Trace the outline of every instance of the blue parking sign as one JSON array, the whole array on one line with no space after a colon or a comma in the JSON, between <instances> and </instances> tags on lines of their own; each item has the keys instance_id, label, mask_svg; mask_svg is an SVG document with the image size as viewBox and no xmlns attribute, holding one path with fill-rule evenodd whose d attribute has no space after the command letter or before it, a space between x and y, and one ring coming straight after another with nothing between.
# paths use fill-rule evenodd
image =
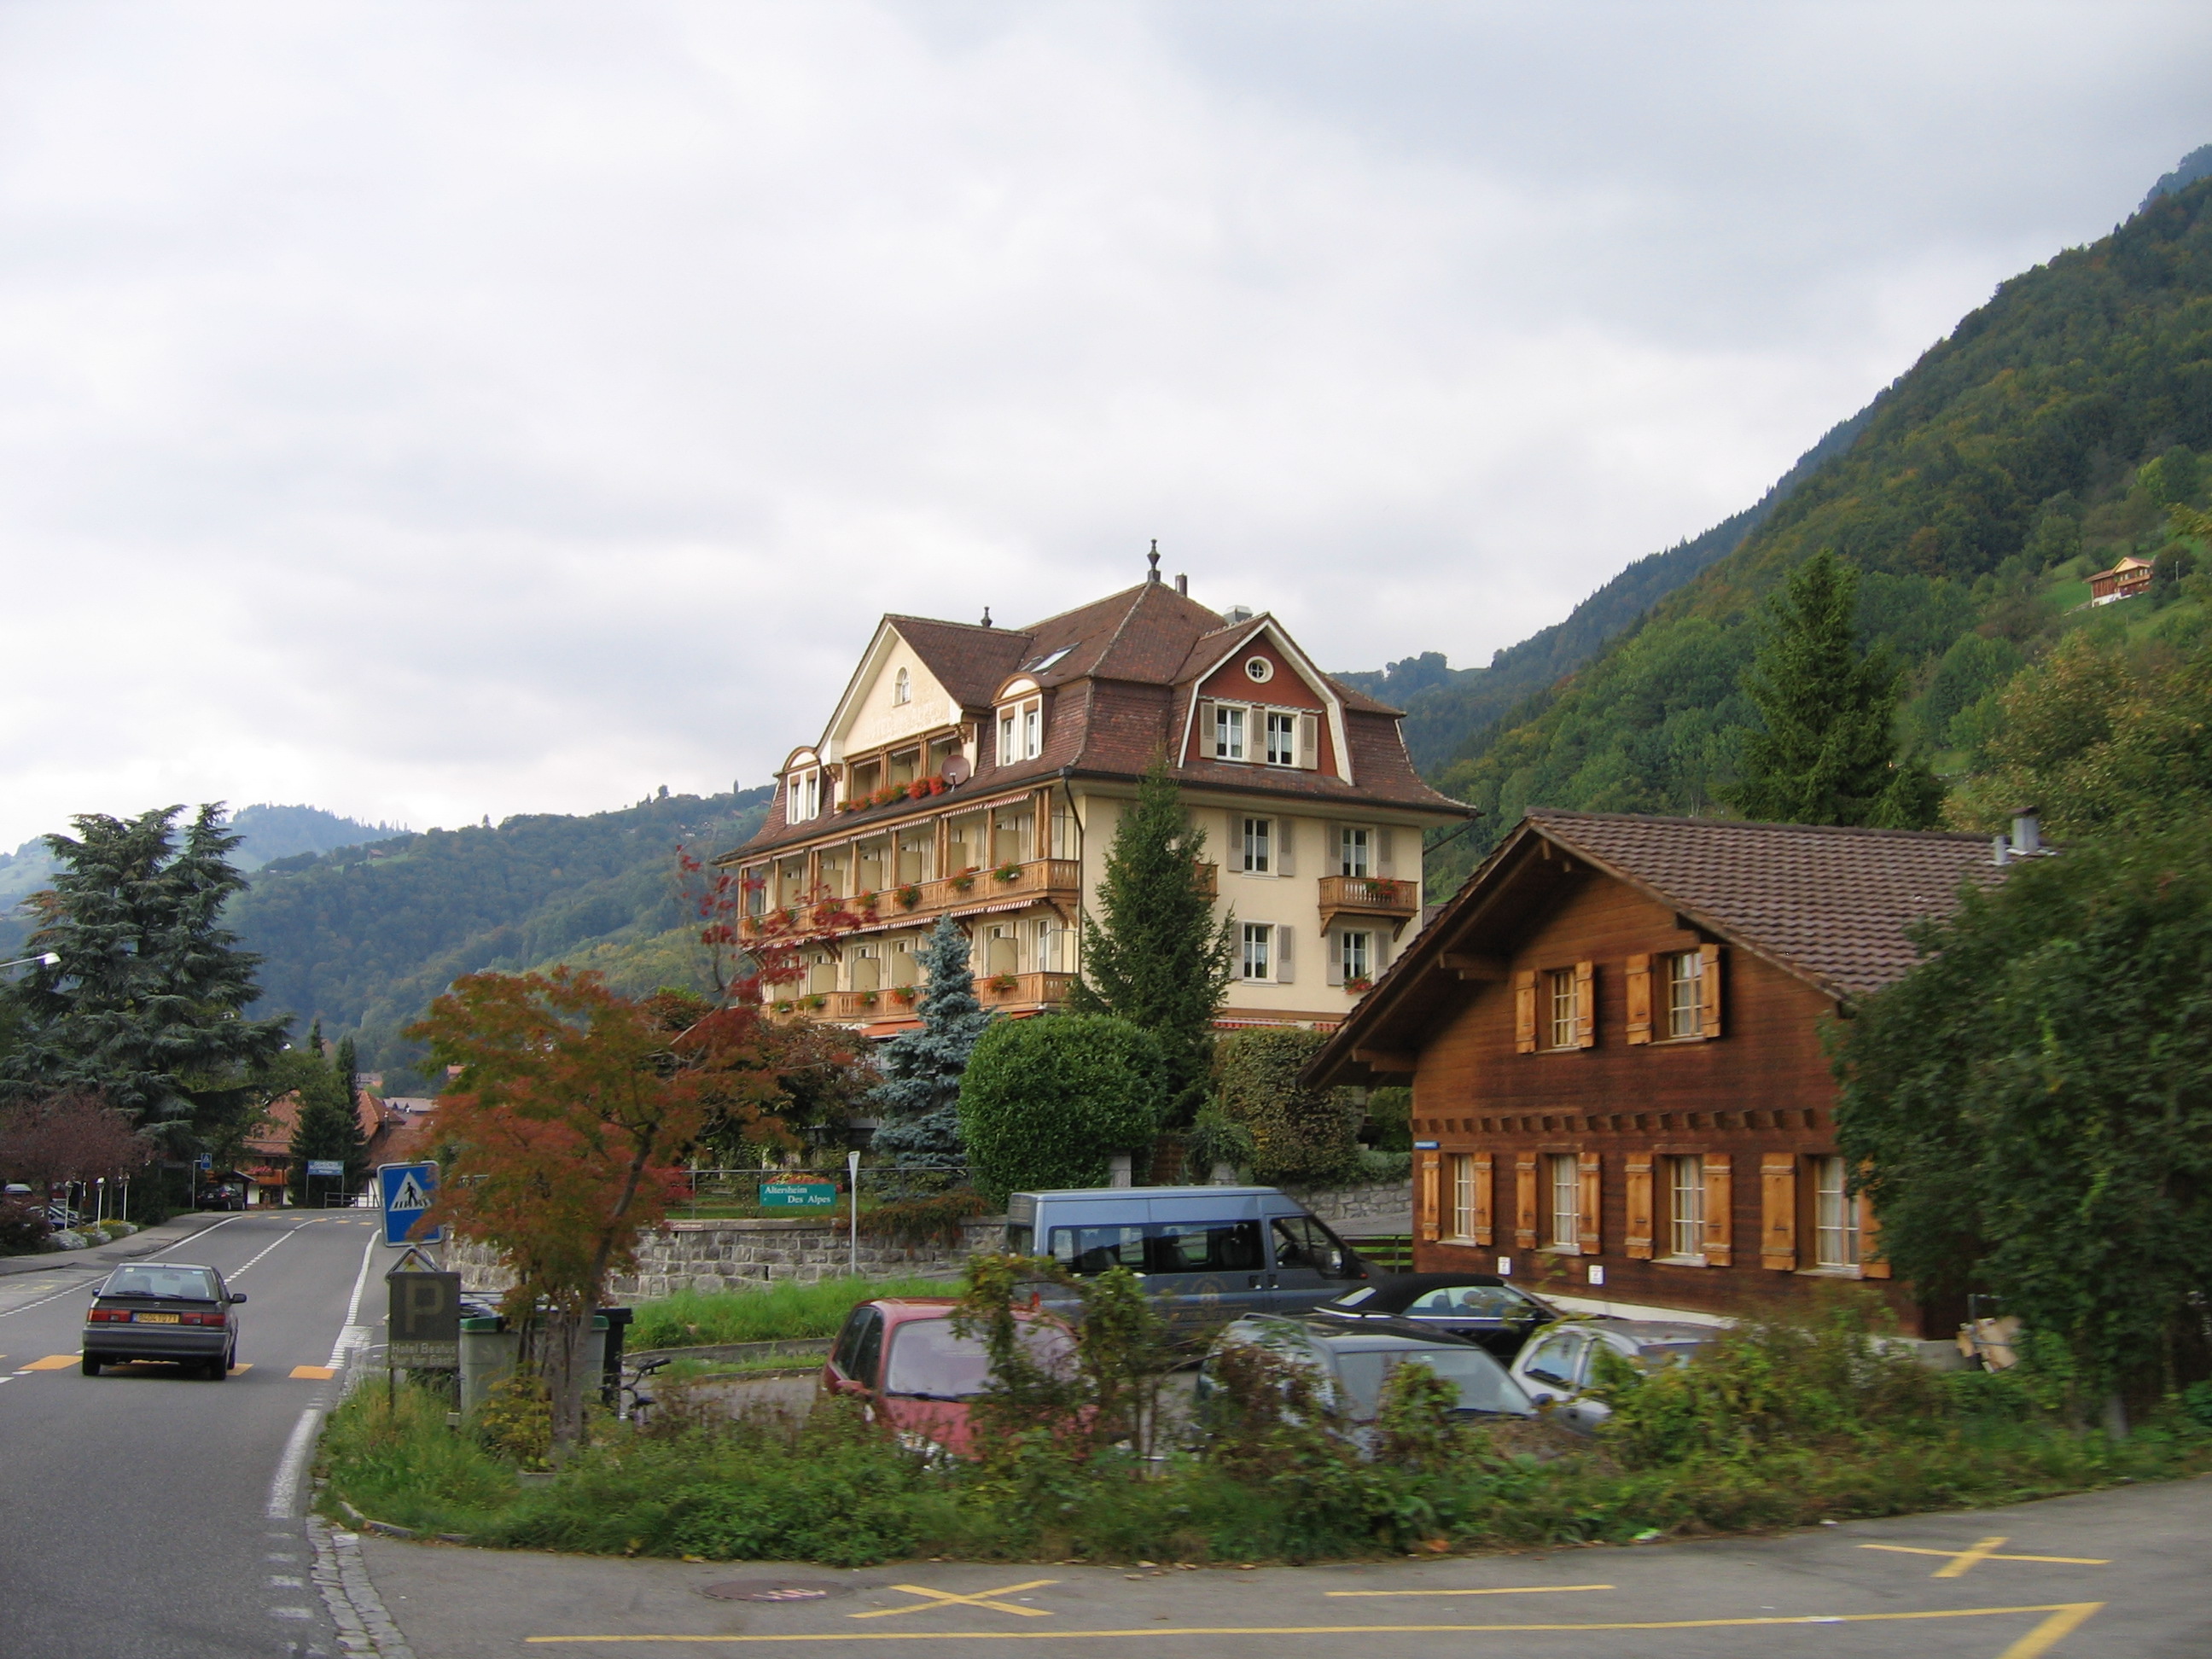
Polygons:
<instances>
[{"instance_id":1,"label":"blue parking sign","mask_svg":"<svg viewBox=\"0 0 2212 1659\"><path fill-rule=\"evenodd\" d=\"M392 1246L442 1243L442 1227L426 1227L414 1231L437 1196L439 1167L435 1162L380 1165L377 1171L385 1224L385 1243Z\"/></svg>"}]
</instances>

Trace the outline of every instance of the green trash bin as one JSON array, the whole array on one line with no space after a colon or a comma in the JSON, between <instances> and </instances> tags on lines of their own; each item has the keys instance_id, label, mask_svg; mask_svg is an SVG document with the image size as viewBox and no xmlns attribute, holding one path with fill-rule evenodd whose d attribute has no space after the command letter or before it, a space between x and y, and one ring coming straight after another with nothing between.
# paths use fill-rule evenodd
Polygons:
<instances>
[{"instance_id":1,"label":"green trash bin","mask_svg":"<svg viewBox=\"0 0 2212 1659\"><path fill-rule=\"evenodd\" d=\"M515 1370L520 1354L520 1332L509 1328L503 1316L465 1316L460 1322L459 1351L459 1406L465 1414L480 1405L493 1385ZM605 1315L593 1315L580 1367L587 1380L587 1396L604 1366L609 1322Z\"/></svg>"}]
</instances>

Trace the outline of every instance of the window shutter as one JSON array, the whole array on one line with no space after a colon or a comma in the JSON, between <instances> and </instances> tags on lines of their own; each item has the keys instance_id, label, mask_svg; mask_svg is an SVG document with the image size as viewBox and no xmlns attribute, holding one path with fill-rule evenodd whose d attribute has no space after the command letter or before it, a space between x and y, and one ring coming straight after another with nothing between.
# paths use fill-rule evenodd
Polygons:
<instances>
[{"instance_id":1,"label":"window shutter","mask_svg":"<svg viewBox=\"0 0 2212 1659\"><path fill-rule=\"evenodd\" d=\"M1196 702L1194 722L1197 736L1197 758L1213 758L1216 754L1215 704L1212 699L1200 699Z\"/></svg>"},{"instance_id":2,"label":"window shutter","mask_svg":"<svg viewBox=\"0 0 2212 1659\"><path fill-rule=\"evenodd\" d=\"M1576 996L1576 1047L1584 1048L1594 1048L1595 1040L1595 969L1593 962L1583 961L1575 965Z\"/></svg>"},{"instance_id":3,"label":"window shutter","mask_svg":"<svg viewBox=\"0 0 2212 1659\"><path fill-rule=\"evenodd\" d=\"M1577 1192L1577 1242L1580 1251L1586 1255L1600 1255L1601 1240L1602 1161L1601 1153L1585 1151L1579 1155Z\"/></svg>"},{"instance_id":4,"label":"window shutter","mask_svg":"<svg viewBox=\"0 0 2212 1659\"><path fill-rule=\"evenodd\" d=\"M1289 925L1277 925L1274 929L1275 960L1275 979L1278 983L1289 984L1294 981L1293 930Z\"/></svg>"},{"instance_id":5,"label":"window shutter","mask_svg":"<svg viewBox=\"0 0 2212 1659\"><path fill-rule=\"evenodd\" d=\"M1519 1053L1533 1053L1536 1048L1536 976L1534 970L1521 970L1515 975L1516 1050Z\"/></svg>"},{"instance_id":6,"label":"window shutter","mask_svg":"<svg viewBox=\"0 0 2212 1659\"><path fill-rule=\"evenodd\" d=\"M1295 848L1297 820L1286 817L1274 820L1275 866L1277 874L1286 878L1295 874Z\"/></svg>"},{"instance_id":7,"label":"window shutter","mask_svg":"<svg viewBox=\"0 0 2212 1659\"><path fill-rule=\"evenodd\" d=\"M1649 1152L1630 1152L1625 1159L1625 1254L1631 1258L1648 1260L1653 1257L1653 1159Z\"/></svg>"},{"instance_id":8,"label":"window shutter","mask_svg":"<svg viewBox=\"0 0 2212 1659\"><path fill-rule=\"evenodd\" d=\"M1722 974L1719 946L1711 944L1699 946L1701 969L1701 1036L1709 1040L1722 1036Z\"/></svg>"},{"instance_id":9,"label":"window shutter","mask_svg":"<svg viewBox=\"0 0 2212 1659\"><path fill-rule=\"evenodd\" d=\"M1524 1152L1516 1155L1516 1244L1523 1250L1534 1249L1538 1241L1539 1218L1538 1206L1538 1167L1536 1153Z\"/></svg>"},{"instance_id":10,"label":"window shutter","mask_svg":"<svg viewBox=\"0 0 2212 1659\"><path fill-rule=\"evenodd\" d=\"M1318 769L1318 718L1311 714L1301 714L1298 718L1297 745L1297 765L1303 769Z\"/></svg>"},{"instance_id":11,"label":"window shutter","mask_svg":"<svg viewBox=\"0 0 2212 1659\"><path fill-rule=\"evenodd\" d=\"M1887 1279L1892 1277L1892 1267L1881 1253L1880 1244L1880 1224L1874 1206L1867 1195L1863 1193L1855 1196L1859 1223L1860 1272L1863 1277Z\"/></svg>"},{"instance_id":12,"label":"window shutter","mask_svg":"<svg viewBox=\"0 0 2212 1659\"><path fill-rule=\"evenodd\" d=\"M1762 1215L1761 1267L1771 1271L1794 1272L1797 1265L1796 1235L1797 1221L1797 1166L1795 1156L1785 1153L1769 1153L1763 1156L1761 1166Z\"/></svg>"},{"instance_id":13,"label":"window shutter","mask_svg":"<svg viewBox=\"0 0 2212 1659\"><path fill-rule=\"evenodd\" d=\"M1323 934L1322 941L1324 953L1325 982L1329 985L1340 987L1344 982L1344 976L1340 942L1335 935Z\"/></svg>"},{"instance_id":14,"label":"window shutter","mask_svg":"<svg viewBox=\"0 0 2212 1659\"><path fill-rule=\"evenodd\" d=\"M1626 959L1625 978L1626 1014L1626 1041L1629 1045L1649 1044L1652 1040L1652 958L1649 954L1631 956Z\"/></svg>"},{"instance_id":15,"label":"window shutter","mask_svg":"<svg viewBox=\"0 0 2212 1659\"><path fill-rule=\"evenodd\" d=\"M1488 1246L1494 1243L1494 1227L1492 1210L1493 1186L1493 1158L1489 1152L1477 1152L1474 1159L1473 1236L1475 1244Z\"/></svg>"},{"instance_id":16,"label":"window shutter","mask_svg":"<svg viewBox=\"0 0 2212 1659\"><path fill-rule=\"evenodd\" d=\"M1374 830L1374 872L1378 878L1393 878L1395 875L1394 849L1395 838L1392 828L1383 826Z\"/></svg>"},{"instance_id":17,"label":"window shutter","mask_svg":"<svg viewBox=\"0 0 2212 1659\"><path fill-rule=\"evenodd\" d=\"M1416 1228L1419 1238L1423 1241L1434 1241L1439 1235L1439 1194L1441 1155L1434 1152L1424 1152L1418 1155L1419 1162L1417 1200Z\"/></svg>"},{"instance_id":18,"label":"window shutter","mask_svg":"<svg viewBox=\"0 0 2212 1659\"><path fill-rule=\"evenodd\" d=\"M1705 1192L1705 1241L1703 1252L1708 1266L1732 1266L1732 1158L1727 1154L1706 1154L1703 1161Z\"/></svg>"}]
</instances>

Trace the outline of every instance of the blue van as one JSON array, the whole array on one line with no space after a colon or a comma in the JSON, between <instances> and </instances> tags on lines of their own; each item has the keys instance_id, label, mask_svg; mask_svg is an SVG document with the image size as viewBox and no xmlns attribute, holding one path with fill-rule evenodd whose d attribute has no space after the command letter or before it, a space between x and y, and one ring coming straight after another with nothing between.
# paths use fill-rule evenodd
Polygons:
<instances>
[{"instance_id":1,"label":"blue van","mask_svg":"<svg viewBox=\"0 0 2212 1659\"><path fill-rule=\"evenodd\" d=\"M1193 1334L1253 1314L1297 1314L1319 1305L1373 1275L1358 1255L1285 1192L1265 1187L1190 1186L1073 1189L1013 1194L1008 1203L1007 1249L1011 1254L1052 1258L1075 1276L1089 1276L1121 1265L1139 1275L1179 1336Z\"/></svg>"}]
</instances>

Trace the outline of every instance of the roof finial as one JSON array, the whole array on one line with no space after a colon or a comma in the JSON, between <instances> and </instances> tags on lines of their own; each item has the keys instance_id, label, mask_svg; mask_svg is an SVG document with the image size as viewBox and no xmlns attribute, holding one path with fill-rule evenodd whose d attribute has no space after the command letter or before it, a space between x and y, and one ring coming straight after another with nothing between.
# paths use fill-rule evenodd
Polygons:
<instances>
[{"instance_id":1,"label":"roof finial","mask_svg":"<svg viewBox=\"0 0 2212 1659\"><path fill-rule=\"evenodd\" d=\"M984 628L991 628L994 626L992 620L989 609L988 605L984 610L980 625Z\"/></svg>"},{"instance_id":2,"label":"roof finial","mask_svg":"<svg viewBox=\"0 0 2212 1659\"><path fill-rule=\"evenodd\" d=\"M1149 568L1146 580L1149 584L1157 584L1161 580L1158 568L1160 557L1158 549L1158 538L1152 538L1150 551L1147 556Z\"/></svg>"}]
</instances>

